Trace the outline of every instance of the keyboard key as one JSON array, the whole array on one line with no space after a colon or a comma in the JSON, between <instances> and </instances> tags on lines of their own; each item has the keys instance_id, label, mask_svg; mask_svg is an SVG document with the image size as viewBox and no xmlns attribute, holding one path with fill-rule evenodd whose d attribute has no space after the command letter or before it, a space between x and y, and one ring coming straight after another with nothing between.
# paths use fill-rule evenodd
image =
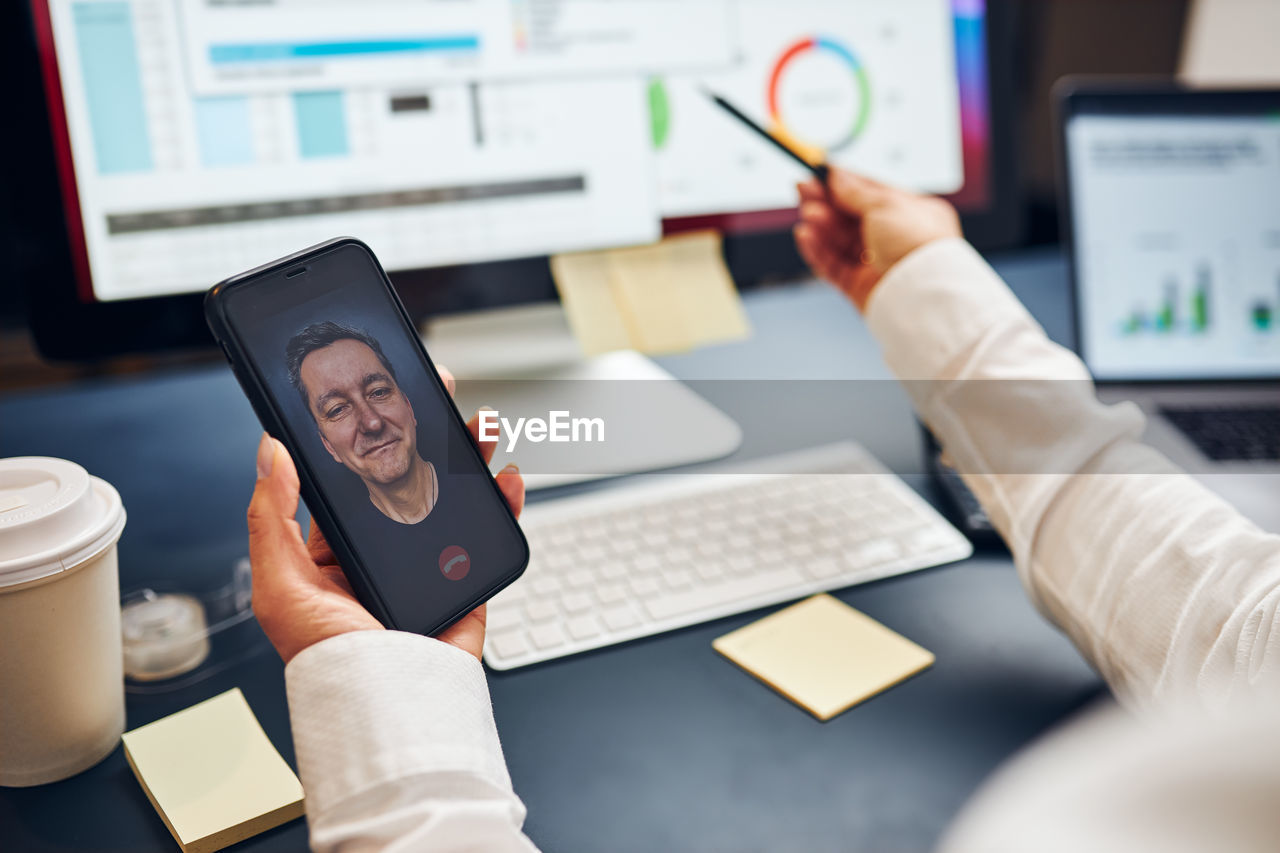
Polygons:
<instances>
[{"instance_id":1,"label":"keyboard key","mask_svg":"<svg viewBox=\"0 0 1280 853\"><path fill-rule=\"evenodd\" d=\"M854 566L873 566L885 563L898 557L902 553L900 548L893 540L879 539L859 544L850 549L846 557L846 564Z\"/></svg>"},{"instance_id":2,"label":"keyboard key","mask_svg":"<svg viewBox=\"0 0 1280 853\"><path fill-rule=\"evenodd\" d=\"M802 569L808 576L816 580L820 580L835 576L840 571L841 565L835 557L823 556L801 562Z\"/></svg>"},{"instance_id":3,"label":"keyboard key","mask_svg":"<svg viewBox=\"0 0 1280 853\"><path fill-rule=\"evenodd\" d=\"M612 604L626 599L627 593L622 584L616 583L610 583L597 587L596 594L602 604Z\"/></svg>"},{"instance_id":4,"label":"keyboard key","mask_svg":"<svg viewBox=\"0 0 1280 853\"><path fill-rule=\"evenodd\" d=\"M688 570L680 568L672 568L665 570L662 574L663 578L669 588L678 590L690 586L694 579Z\"/></svg>"},{"instance_id":5,"label":"keyboard key","mask_svg":"<svg viewBox=\"0 0 1280 853\"><path fill-rule=\"evenodd\" d=\"M554 603L544 600L535 600L526 604L525 608L525 612L529 620L533 622L541 622L552 618L558 615L558 609Z\"/></svg>"},{"instance_id":6,"label":"keyboard key","mask_svg":"<svg viewBox=\"0 0 1280 853\"><path fill-rule=\"evenodd\" d=\"M1206 456L1216 461L1280 460L1280 408L1273 406L1236 406L1189 408L1162 408L1160 413L1186 435Z\"/></svg>"},{"instance_id":7,"label":"keyboard key","mask_svg":"<svg viewBox=\"0 0 1280 853\"><path fill-rule=\"evenodd\" d=\"M589 593L582 591L575 591L567 594L562 598L562 604L566 611L570 613L579 613L593 608L593 600Z\"/></svg>"},{"instance_id":8,"label":"keyboard key","mask_svg":"<svg viewBox=\"0 0 1280 853\"><path fill-rule=\"evenodd\" d=\"M788 554L791 559L796 560L806 560L815 554L815 550L811 542L805 539L800 539L790 544L788 548Z\"/></svg>"},{"instance_id":9,"label":"keyboard key","mask_svg":"<svg viewBox=\"0 0 1280 853\"><path fill-rule=\"evenodd\" d=\"M490 605L505 608L517 609L529 588L527 574L501 591L490 600Z\"/></svg>"},{"instance_id":10,"label":"keyboard key","mask_svg":"<svg viewBox=\"0 0 1280 853\"><path fill-rule=\"evenodd\" d=\"M619 516L615 516L612 522L613 532L621 534L633 533L639 530L640 526L640 521L633 516L628 514L624 514Z\"/></svg>"},{"instance_id":11,"label":"keyboard key","mask_svg":"<svg viewBox=\"0 0 1280 853\"><path fill-rule=\"evenodd\" d=\"M606 580L612 581L621 579L628 576L629 570L627 566L618 562L611 562L603 564L599 568L599 574Z\"/></svg>"},{"instance_id":12,"label":"keyboard key","mask_svg":"<svg viewBox=\"0 0 1280 853\"><path fill-rule=\"evenodd\" d=\"M523 655L530 649L523 631L517 629L501 632L494 632L489 634L489 642L497 655L503 658L514 658Z\"/></svg>"},{"instance_id":13,"label":"keyboard key","mask_svg":"<svg viewBox=\"0 0 1280 853\"><path fill-rule=\"evenodd\" d=\"M626 536L624 532L620 531L615 531L615 537L609 542L609 548L611 553L619 557L627 557L637 552L640 547L640 543L633 538Z\"/></svg>"},{"instance_id":14,"label":"keyboard key","mask_svg":"<svg viewBox=\"0 0 1280 853\"><path fill-rule=\"evenodd\" d=\"M659 530L650 530L641 534L641 541L649 548L653 550L658 550L670 543L670 537L664 528Z\"/></svg>"},{"instance_id":15,"label":"keyboard key","mask_svg":"<svg viewBox=\"0 0 1280 853\"><path fill-rule=\"evenodd\" d=\"M771 527L761 527L756 530L754 537L755 541L761 545L775 545L779 544L783 541L782 536L778 531Z\"/></svg>"},{"instance_id":16,"label":"keyboard key","mask_svg":"<svg viewBox=\"0 0 1280 853\"><path fill-rule=\"evenodd\" d=\"M566 570L572 567L576 562L571 551L559 549L548 549L545 551L541 552L541 558L548 568L558 572Z\"/></svg>"},{"instance_id":17,"label":"keyboard key","mask_svg":"<svg viewBox=\"0 0 1280 853\"><path fill-rule=\"evenodd\" d=\"M787 560L788 556L783 549L775 547L768 547L760 549L754 562L756 565L769 566L776 565Z\"/></svg>"},{"instance_id":18,"label":"keyboard key","mask_svg":"<svg viewBox=\"0 0 1280 853\"><path fill-rule=\"evenodd\" d=\"M639 623L639 618L629 604L607 608L601 612L601 617L610 631L621 631L633 627Z\"/></svg>"},{"instance_id":19,"label":"keyboard key","mask_svg":"<svg viewBox=\"0 0 1280 853\"><path fill-rule=\"evenodd\" d=\"M692 553L689 548L681 546L669 547L663 551L661 558L662 563L666 566L680 565L688 563L692 558Z\"/></svg>"},{"instance_id":20,"label":"keyboard key","mask_svg":"<svg viewBox=\"0 0 1280 853\"><path fill-rule=\"evenodd\" d=\"M834 553L839 551L845 542L840 536L828 534L817 538L815 544L819 551L826 553Z\"/></svg>"},{"instance_id":21,"label":"keyboard key","mask_svg":"<svg viewBox=\"0 0 1280 853\"><path fill-rule=\"evenodd\" d=\"M566 578L568 585L573 588L579 588L588 587L594 584L595 580L593 573L585 569L576 569L567 574Z\"/></svg>"},{"instance_id":22,"label":"keyboard key","mask_svg":"<svg viewBox=\"0 0 1280 853\"><path fill-rule=\"evenodd\" d=\"M706 581L715 581L725 576L725 570L723 565L718 561L708 560L697 564L696 571L699 577Z\"/></svg>"},{"instance_id":23,"label":"keyboard key","mask_svg":"<svg viewBox=\"0 0 1280 853\"><path fill-rule=\"evenodd\" d=\"M584 640L598 635L601 631L599 624L595 616L588 615L571 619L567 624L569 635L575 640Z\"/></svg>"},{"instance_id":24,"label":"keyboard key","mask_svg":"<svg viewBox=\"0 0 1280 853\"><path fill-rule=\"evenodd\" d=\"M548 623L536 626L529 632L535 646L540 650L544 650L564 644L565 640L564 632L558 623Z\"/></svg>"},{"instance_id":25,"label":"keyboard key","mask_svg":"<svg viewBox=\"0 0 1280 853\"><path fill-rule=\"evenodd\" d=\"M780 589L798 586L804 583L804 579L798 570L788 567L761 572L712 587L701 586L644 601L645 608L651 618L658 621Z\"/></svg>"},{"instance_id":26,"label":"keyboard key","mask_svg":"<svg viewBox=\"0 0 1280 853\"><path fill-rule=\"evenodd\" d=\"M532 592L541 597L551 596L559 591L561 587L560 579L556 576L551 574L544 573L530 580Z\"/></svg>"},{"instance_id":27,"label":"keyboard key","mask_svg":"<svg viewBox=\"0 0 1280 853\"><path fill-rule=\"evenodd\" d=\"M661 567L662 562L655 554L649 553L643 553L632 560L631 565L634 570L638 572L648 572L657 570Z\"/></svg>"},{"instance_id":28,"label":"keyboard key","mask_svg":"<svg viewBox=\"0 0 1280 853\"><path fill-rule=\"evenodd\" d=\"M655 576L644 576L632 578L627 582L634 595L640 598L650 597L660 592L663 587Z\"/></svg>"},{"instance_id":29,"label":"keyboard key","mask_svg":"<svg viewBox=\"0 0 1280 853\"><path fill-rule=\"evenodd\" d=\"M806 517L801 519L794 519L785 522L784 528L790 537L798 539L809 536L813 527Z\"/></svg>"},{"instance_id":30,"label":"keyboard key","mask_svg":"<svg viewBox=\"0 0 1280 853\"><path fill-rule=\"evenodd\" d=\"M488 631L495 632L520 625L523 621L519 609L514 607L492 607L487 611L486 626Z\"/></svg>"},{"instance_id":31,"label":"keyboard key","mask_svg":"<svg viewBox=\"0 0 1280 853\"><path fill-rule=\"evenodd\" d=\"M679 541L691 543L697 541L701 535L701 530L696 527L688 525L680 525L672 528L672 535Z\"/></svg>"},{"instance_id":32,"label":"keyboard key","mask_svg":"<svg viewBox=\"0 0 1280 853\"><path fill-rule=\"evenodd\" d=\"M718 556L724 552L723 544L718 541L714 540L706 540L698 543L695 549L700 556L705 557L714 557Z\"/></svg>"}]
</instances>

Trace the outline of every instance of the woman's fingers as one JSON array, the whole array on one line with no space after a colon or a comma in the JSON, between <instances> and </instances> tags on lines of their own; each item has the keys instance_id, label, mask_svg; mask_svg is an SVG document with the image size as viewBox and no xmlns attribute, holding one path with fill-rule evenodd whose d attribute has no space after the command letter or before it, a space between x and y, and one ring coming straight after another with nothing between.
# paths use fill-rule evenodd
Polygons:
<instances>
[{"instance_id":1,"label":"woman's fingers","mask_svg":"<svg viewBox=\"0 0 1280 853\"><path fill-rule=\"evenodd\" d=\"M519 517L523 508L525 496L525 488L523 478L516 465L510 464L505 467L496 475L495 479L515 516Z\"/></svg>"},{"instance_id":2,"label":"woman's fingers","mask_svg":"<svg viewBox=\"0 0 1280 853\"><path fill-rule=\"evenodd\" d=\"M852 261L849 256L832 249L828 242L822 238L815 227L806 223L802 223L794 228L794 234L799 251L806 262L818 276L836 285L847 292L859 265L857 261Z\"/></svg>"},{"instance_id":3,"label":"woman's fingers","mask_svg":"<svg viewBox=\"0 0 1280 853\"><path fill-rule=\"evenodd\" d=\"M847 254L852 261L861 255L862 243L860 222L842 214L824 202L809 201L802 204L799 210L802 224L808 225L816 232L815 236L836 252Z\"/></svg>"},{"instance_id":4,"label":"woman's fingers","mask_svg":"<svg viewBox=\"0 0 1280 853\"><path fill-rule=\"evenodd\" d=\"M315 523L314 518L310 521L310 529L307 541L307 549L314 562L320 566L337 564L337 558L326 539Z\"/></svg>"},{"instance_id":5,"label":"woman's fingers","mask_svg":"<svg viewBox=\"0 0 1280 853\"><path fill-rule=\"evenodd\" d=\"M250 563L252 568L253 610L269 635L281 619L287 620L292 605L321 579L303 539L295 517L299 498L299 484L294 464L281 444L264 433L258 452L258 477L248 513Z\"/></svg>"},{"instance_id":6,"label":"woman's fingers","mask_svg":"<svg viewBox=\"0 0 1280 853\"><path fill-rule=\"evenodd\" d=\"M891 190L881 183L852 172L833 168L827 186L827 194L833 204L844 213L851 216L864 216L873 207L882 202Z\"/></svg>"},{"instance_id":7,"label":"woman's fingers","mask_svg":"<svg viewBox=\"0 0 1280 853\"><path fill-rule=\"evenodd\" d=\"M801 201L823 201L827 200L827 192L825 186L815 178L797 183L797 188Z\"/></svg>"},{"instance_id":8,"label":"woman's fingers","mask_svg":"<svg viewBox=\"0 0 1280 853\"><path fill-rule=\"evenodd\" d=\"M452 373L446 368L440 365L436 365L436 370L439 376L444 383L448 392L451 397L454 395L456 387L456 380Z\"/></svg>"},{"instance_id":9,"label":"woman's fingers","mask_svg":"<svg viewBox=\"0 0 1280 853\"><path fill-rule=\"evenodd\" d=\"M477 445L486 464L490 463L496 451L498 443L497 438L486 441L482 441L480 437L480 429L479 412L468 421L467 425L468 429ZM481 410L494 411L486 407Z\"/></svg>"},{"instance_id":10,"label":"woman's fingers","mask_svg":"<svg viewBox=\"0 0 1280 853\"><path fill-rule=\"evenodd\" d=\"M437 635L437 639L461 649L480 659L482 654L487 616L487 607L483 604Z\"/></svg>"}]
</instances>

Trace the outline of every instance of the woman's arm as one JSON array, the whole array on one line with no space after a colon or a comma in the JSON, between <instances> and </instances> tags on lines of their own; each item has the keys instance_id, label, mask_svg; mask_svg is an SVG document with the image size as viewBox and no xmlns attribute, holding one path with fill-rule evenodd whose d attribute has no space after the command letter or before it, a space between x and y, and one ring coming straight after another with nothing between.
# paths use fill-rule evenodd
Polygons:
<instances>
[{"instance_id":1,"label":"woman's arm","mask_svg":"<svg viewBox=\"0 0 1280 853\"><path fill-rule=\"evenodd\" d=\"M536 848L520 830L526 810L513 792L497 735L480 658L486 621L483 605L435 638L385 630L356 600L331 550L317 531L304 543L295 517L299 499L297 471L283 446L264 435L258 455L258 478L248 515L255 615L284 661L291 723L313 848L317 851L491 850L528 852ZM517 516L523 506L523 480L510 465L497 475L497 483ZM493 455L493 442L480 445L486 461ZM474 437L479 424L469 423Z\"/></svg>"},{"instance_id":2,"label":"woman's arm","mask_svg":"<svg viewBox=\"0 0 1280 853\"><path fill-rule=\"evenodd\" d=\"M300 776L304 785L312 849L320 853L350 849L365 851L472 850L530 852L536 848L520 830L526 811L512 789L494 722L483 668L474 656L438 640L403 632L363 631L338 635L302 650L285 668L290 714Z\"/></svg>"},{"instance_id":3,"label":"woman's arm","mask_svg":"<svg viewBox=\"0 0 1280 853\"><path fill-rule=\"evenodd\" d=\"M1134 405L1105 406L1098 402L1087 370L1073 354L1051 342L994 272L959 236L958 226L940 213L937 200L921 198L838 172L829 191L808 185L796 240L818 273L834 279L863 310L889 364L1010 546L1025 586L1038 608L1067 633L1123 700L1140 705L1169 693L1194 692L1213 705L1274 679L1268 670L1280 665L1280 538L1265 533L1139 440L1144 420Z\"/></svg>"}]
</instances>

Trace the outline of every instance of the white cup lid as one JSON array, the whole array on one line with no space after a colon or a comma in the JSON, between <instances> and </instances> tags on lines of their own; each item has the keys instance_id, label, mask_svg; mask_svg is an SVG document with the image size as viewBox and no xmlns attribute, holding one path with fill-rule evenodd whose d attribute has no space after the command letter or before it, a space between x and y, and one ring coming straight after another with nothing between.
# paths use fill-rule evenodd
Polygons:
<instances>
[{"instance_id":1,"label":"white cup lid","mask_svg":"<svg viewBox=\"0 0 1280 853\"><path fill-rule=\"evenodd\" d=\"M103 480L90 476L81 466L65 460L43 457L0 458L0 587L23 583L72 569L110 547L118 540L124 526L125 514L118 492Z\"/></svg>"}]
</instances>

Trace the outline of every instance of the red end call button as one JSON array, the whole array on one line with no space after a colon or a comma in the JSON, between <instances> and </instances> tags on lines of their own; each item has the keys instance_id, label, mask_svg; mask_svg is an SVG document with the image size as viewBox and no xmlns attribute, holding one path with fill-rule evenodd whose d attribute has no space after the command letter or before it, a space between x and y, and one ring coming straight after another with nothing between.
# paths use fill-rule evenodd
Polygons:
<instances>
[{"instance_id":1,"label":"red end call button","mask_svg":"<svg viewBox=\"0 0 1280 853\"><path fill-rule=\"evenodd\" d=\"M447 547L441 552L438 562L440 570L447 579L456 581L465 578L469 571L471 563L469 555L465 549L456 545Z\"/></svg>"}]
</instances>

